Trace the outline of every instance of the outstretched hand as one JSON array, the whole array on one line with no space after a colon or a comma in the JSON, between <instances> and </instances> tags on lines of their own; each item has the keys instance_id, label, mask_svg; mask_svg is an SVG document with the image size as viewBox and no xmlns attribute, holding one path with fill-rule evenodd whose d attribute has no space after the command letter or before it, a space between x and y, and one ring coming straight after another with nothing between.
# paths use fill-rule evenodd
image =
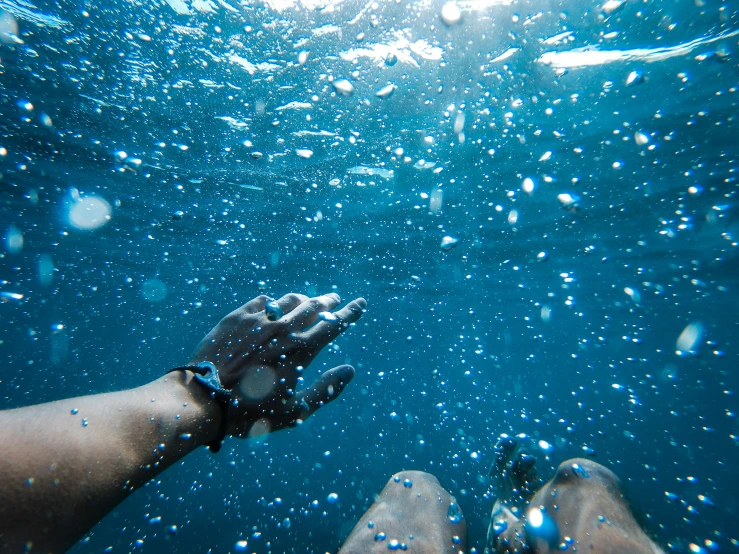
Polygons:
<instances>
[{"instance_id":1,"label":"outstretched hand","mask_svg":"<svg viewBox=\"0 0 739 554\"><path fill-rule=\"evenodd\" d=\"M361 317L367 302L361 298L355 299L336 312L331 312L340 302L339 295L333 293L313 298L297 294L287 294L275 302L263 295L248 302L222 319L200 343L191 359L190 364L209 361L215 364L224 387L232 390L233 401L229 413L228 433L237 436L256 436L299 424L323 405L335 399L354 376L354 368L348 365L342 365L324 372L310 386L296 390L302 379L301 374L322 349Z\"/></svg>"}]
</instances>

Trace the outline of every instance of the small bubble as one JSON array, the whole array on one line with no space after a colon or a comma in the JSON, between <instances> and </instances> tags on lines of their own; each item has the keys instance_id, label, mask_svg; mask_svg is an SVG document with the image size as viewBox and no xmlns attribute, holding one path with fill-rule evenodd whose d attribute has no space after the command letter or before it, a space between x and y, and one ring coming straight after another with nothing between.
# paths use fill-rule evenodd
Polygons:
<instances>
[{"instance_id":1,"label":"small bubble","mask_svg":"<svg viewBox=\"0 0 739 554\"><path fill-rule=\"evenodd\" d=\"M634 133L634 139L636 144L640 146L643 146L649 143L650 139L648 135L642 132L638 131Z\"/></svg>"},{"instance_id":2,"label":"small bubble","mask_svg":"<svg viewBox=\"0 0 739 554\"><path fill-rule=\"evenodd\" d=\"M350 96L354 91L354 87L351 82L345 79L339 79L332 83L335 90L339 93L344 96Z\"/></svg>"},{"instance_id":3,"label":"small bubble","mask_svg":"<svg viewBox=\"0 0 739 554\"><path fill-rule=\"evenodd\" d=\"M330 322L338 322L339 320L337 316L333 313L328 311L323 311L325 312L319 312L318 317L320 320Z\"/></svg>"},{"instance_id":4,"label":"small bubble","mask_svg":"<svg viewBox=\"0 0 739 554\"><path fill-rule=\"evenodd\" d=\"M579 207L580 197L574 194L566 193L562 193L557 196L560 203L564 209L571 211L576 211Z\"/></svg>"},{"instance_id":5,"label":"small bubble","mask_svg":"<svg viewBox=\"0 0 739 554\"><path fill-rule=\"evenodd\" d=\"M390 83L376 91L375 95L379 98L384 99L389 98L394 93L397 88L395 84Z\"/></svg>"},{"instance_id":6,"label":"small bubble","mask_svg":"<svg viewBox=\"0 0 739 554\"><path fill-rule=\"evenodd\" d=\"M632 86L637 85L643 83L646 79L644 75L641 71L636 70L629 73L625 82L626 86Z\"/></svg>"},{"instance_id":7,"label":"small bubble","mask_svg":"<svg viewBox=\"0 0 739 554\"><path fill-rule=\"evenodd\" d=\"M537 444L538 444L539 448L546 453L550 453L553 449L553 445L544 440L539 440Z\"/></svg>"},{"instance_id":8,"label":"small bubble","mask_svg":"<svg viewBox=\"0 0 739 554\"><path fill-rule=\"evenodd\" d=\"M590 457L595 457L596 453L594 449L587 445L582 445L582 450L584 454Z\"/></svg>"},{"instance_id":9,"label":"small bubble","mask_svg":"<svg viewBox=\"0 0 739 554\"><path fill-rule=\"evenodd\" d=\"M456 524L461 522L463 518L462 513L459 507L456 502L452 502L449 506L447 513L447 516L450 522Z\"/></svg>"},{"instance_id":10,"label":"small bubble","mask_svg":"<svg viewBox=\"0 0 739 554\"><path fill-rule=\"evenodd\" d=\"M24 295L20 293L16 293L8 291L2 291L0 294L0 302L5 303L13 301L14 302L19 302L24 299Z\"/></svg>"},{"instance_id":11,"label":"small bubble","mask_svg":"<svg viewBox=\"0 0 739 554\"><path fill-rule=\"evenodd\" d=\"M448 251L456 247L459 242L459 240L450 236L444 236L441 241L440 247L442 251Z\"/></svg>"},{"instance_id":12,"label":"small bubble","mask_svg":"<svg viewBox=\"0 0 739 554\"><path fill-rule=\"evenodd\" d=\"M404 487L407 488L411 488L413 485L412 481L409 479L405 479L403 483Z\"/></svg>"}]
</instances>

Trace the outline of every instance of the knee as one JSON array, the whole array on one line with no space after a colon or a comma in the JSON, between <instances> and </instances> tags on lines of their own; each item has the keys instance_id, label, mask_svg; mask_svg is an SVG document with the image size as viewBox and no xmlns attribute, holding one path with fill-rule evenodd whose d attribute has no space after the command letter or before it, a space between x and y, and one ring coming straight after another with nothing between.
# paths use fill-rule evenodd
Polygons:
<instances>
[{"instance_id":1,"label":"knee","mask_svg":"<svg viewBox=\"0 0 739 554\"><path fill-rule=\"evenodd\" d=\"M402 484L406 487L410 488L417 485L441 487L440 483L434 475L423 471L415 470L407 470L396 473L392 476L388 482L389 486L392 482Z\"/></svg>"},{"instance_id":2,"label":"knee","mask_svg":"<svg viewBox=\"0 0 739 554\"><path fill-rule=\"evenodd\" d=\"M621 483L617 476L610 470L604 466L589 459L575 458L564 461L559 465L551 482L555 486L595 486L604 487L610 490L621 491Z\"/></svg>"}]
</instances>

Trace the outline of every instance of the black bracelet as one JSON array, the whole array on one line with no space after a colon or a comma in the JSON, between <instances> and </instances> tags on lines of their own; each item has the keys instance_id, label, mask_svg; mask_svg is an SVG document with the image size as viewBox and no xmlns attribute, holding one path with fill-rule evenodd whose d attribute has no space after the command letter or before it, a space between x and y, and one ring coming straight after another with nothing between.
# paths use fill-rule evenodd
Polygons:
<instances>
[{"instance_id":1,"label":"black bracelet","mask_svg":"<svg viewBox=\"0 0 739 554\"><path fill-rule=\"evenodd\" d=\"M202 385L208 390L210 395L216 402L221 409L222 416L218 432L215 439L206 445L212 453L216 453L221 449L222 443L226 435L229 406L231 398L231 390L224 388L221 383L217 370L214 364L210 362L201 362L193 366L182 366L171 369L167 373L183 370L184 371L192 371L194 374L194 380Z\"/></svg>"}]
</instances>

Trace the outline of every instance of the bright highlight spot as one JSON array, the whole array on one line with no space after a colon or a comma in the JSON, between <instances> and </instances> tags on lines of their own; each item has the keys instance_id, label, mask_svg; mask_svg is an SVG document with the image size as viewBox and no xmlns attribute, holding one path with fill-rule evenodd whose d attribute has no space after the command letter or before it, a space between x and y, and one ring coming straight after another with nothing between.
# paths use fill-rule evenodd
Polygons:
<instances>
[{"instance_id":1,"label":"bright highlight spot","mask_svg":"<svg viewBox=\"0 0 739 554\"><path fill-rule=\"evenodd\" d=\"M461 12L455 1L451 1L444 4L441 11L441 18L445 24L449 25L453 25L459 22L461 18Z\"/></svg>"},{"instance_id":2,"label":"bright highlight spot","mask_svg":"<svg viewBox=\"0 0 739 554\"><path fill-rule=\"evenodd\" d=\"M543 523L543 515L540 509L534 508L528 511L527 520L530 525L535 528L541 527Z\"/></svg>"}]
</instances>

